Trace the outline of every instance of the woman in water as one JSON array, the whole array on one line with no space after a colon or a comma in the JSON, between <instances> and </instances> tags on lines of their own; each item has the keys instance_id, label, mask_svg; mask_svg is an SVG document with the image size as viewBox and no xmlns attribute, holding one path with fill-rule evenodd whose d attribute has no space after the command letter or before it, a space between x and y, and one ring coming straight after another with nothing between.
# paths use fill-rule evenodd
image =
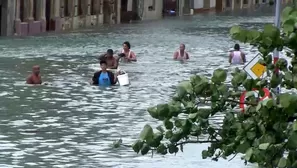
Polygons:
<instances>
[{"instance_id":1,"label":"woman in water","mask_svg":"<svg viewBox=\"0 0 297 168\"><path fill-rule=\"evenodd\" d=\"M185 44L180 44L180 47L178 51L174 52L174 54L173 59L175 60L184 61L189 59L189 55L185 50Z\"/></svg>"},{"instance_id":2,"label":"woman in water","mask_svg":"<svg viewBox=\"0 0 297 168\"><path fill-rule=\"evenodd\" d=\"M123 48L121 52L121 53L126 54L124 55L126 56L121 59L125 62L133 62L131 61L135 62L137 61L135 53L132 51L131 50L131 46L129 42L127 41L123 43Z\"/></svg>"},{"instance_id":3,"label":"woman in water","mask_svg":"<svg viewBox=\"0 0 297 168\"><path fill-rule=\"evenodd\" d=\"M235 44L234 47L234 51L231 52L229 56L229 63L232 64L244 64L246 62L246 58L245 54L241 51L240 50L240 46L239 44Z\"/></svg>"}]
</instances>

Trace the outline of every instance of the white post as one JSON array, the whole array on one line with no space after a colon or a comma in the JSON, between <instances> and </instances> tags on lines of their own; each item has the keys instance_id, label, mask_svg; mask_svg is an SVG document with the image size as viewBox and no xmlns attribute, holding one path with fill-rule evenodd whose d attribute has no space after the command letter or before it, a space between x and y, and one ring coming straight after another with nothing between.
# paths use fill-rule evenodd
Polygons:
<instances>
[{"instance_id":1,"label":"white post","mask_svg":"<svg viewBox=\"0 0 297 168\"><path fill-rule=\"evenodd\" d=\"M274 25L278 28L280 28L280 17L281 5L281 1L283 0L276 0L275 9L275 16ZM276 48L274 51L274 63L275 65L278 60L279 58L279 50L278 52ZM276 89L276 93L279 94L280 92L280 87L279 85ZM276 68L275 73L279 73L279 70L277 69Z\"/></svg>"}]
</instances>

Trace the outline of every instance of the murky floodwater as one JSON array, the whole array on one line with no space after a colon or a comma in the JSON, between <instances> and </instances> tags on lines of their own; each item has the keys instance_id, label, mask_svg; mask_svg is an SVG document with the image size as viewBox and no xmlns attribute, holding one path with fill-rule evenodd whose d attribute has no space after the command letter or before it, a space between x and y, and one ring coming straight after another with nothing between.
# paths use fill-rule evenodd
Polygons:
<instances>
[{"instance_id":1,"label":"murky floodwater","mask_svg":"<svg viewBox=\"0 0 297 168\"><path fill-rule=\"evenodd\" d=\"M133 142L144 125L148 123L157 124L146 112L146 108L168 100L173 91L174 86L180 81L196 73L208 75L212 73L214 69L220 67L229 69L226 52L235 44L228 36L229 28L233 25L238 23L247 27L259 27L264 23L274 21L269 11L263 15L252 11L253 16L202 15L189 17L183 19L171 18L160 21L105 27L97 31L74 32L69 34L9 39L0 40L1 55L0 68L1 75L0 84L0 167L115 167L123 167L127 168L142 167L169 167L173 168L186 167L192 168L201 167L215 168L220 167L230 167L235 168L244 166L239 158L229 162L225 161L215 162L201 159L201 151L206 148L207 144L195 145L187 145L184 153L180 153L176 156L154 157L137 155L129 148L112 149L110 145L115 140L122 138L124 142L128 144ZM126 40L130 41L133 49L138 57L138 62L130 64L121 64L121 68L128 72L131 80L131 87L115 87L107 89L101 89L88 85L88 81L92 76L98 63L94 56L109 48L120 49L122 43ZM34 87L24 85L25 79L34 64L39 64L42 69L43 80L51 84L47 86L38 86ZM185 43L191 59L188 63L183 64L172 61L172 54L178 47L180 43ZM249 46L243 46L249 60L253 56Z\"/></svg>"}]
</instances>

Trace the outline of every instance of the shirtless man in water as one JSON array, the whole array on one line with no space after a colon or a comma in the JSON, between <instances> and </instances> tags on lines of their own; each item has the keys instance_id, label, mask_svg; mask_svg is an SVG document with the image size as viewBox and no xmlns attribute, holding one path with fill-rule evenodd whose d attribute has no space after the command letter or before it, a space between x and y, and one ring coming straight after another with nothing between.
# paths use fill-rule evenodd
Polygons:
<instances>
[{"instance_id":1,"label":"shirtless man in water","mask_svg":"<svg viewBox=\"0 0 297 168\"><path fill-rule=\"evenodd\" d=\"M40 74L40 67L38 65L34 65L36 66L33 66L32 70L32 74L27 77L26 82L28 84L41 84L42 82Z\"/></svg>"},{"instance_id":2,"label":"shirtless man in water","mask_svg":"<svg viewBox=\"0 0 297 168\"><path fill-rule=\"evenodd\" d=\"M105 61L107 64L107 69L117 69L118 67L118 65L120 58L124 56L125 55L121 54L118 56L114 56L114 53L112 49L108 49L106 53L99 56L98 59L101 61Z\"/></svg>"}]
</instances>

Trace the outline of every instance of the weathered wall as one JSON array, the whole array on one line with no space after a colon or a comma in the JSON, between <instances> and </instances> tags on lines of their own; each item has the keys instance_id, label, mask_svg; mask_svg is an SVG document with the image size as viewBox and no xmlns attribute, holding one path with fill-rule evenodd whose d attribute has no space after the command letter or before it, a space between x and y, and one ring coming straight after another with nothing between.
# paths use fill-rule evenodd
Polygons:
<instances>
[{"instance_id":1,"label":"weathered wall","mask_svg":"<svg viewBox=\"0 0 297 168\"><path fill-rule=\"evenodd\" d=\"M163 8L163 0L145 0L141 3L143 3L143 9L142 20L150 20L161 19L163 16L162 12ZM149 8L152 7L151 9Z\"/></svg>"},{"instance_id":2,"label":"weathered wall","mask_svg":"<svg viewBox=\"0 0 297 168\"><path fill-rule=\"evenodd\" d=\"M203 8L204 5L204 1L200 0L194 0L194 9L199 9Z\"/></svg>"},{"instance_id":3,"label":"weathered wall","mask_svg":"<svg viewBox=\"0 0 297 168\"><path fill-rule=\"evenodd\" d=\"M210 0L210 8L215 8L216 6L216 0Z\"/></svg>"}]
</instances>

